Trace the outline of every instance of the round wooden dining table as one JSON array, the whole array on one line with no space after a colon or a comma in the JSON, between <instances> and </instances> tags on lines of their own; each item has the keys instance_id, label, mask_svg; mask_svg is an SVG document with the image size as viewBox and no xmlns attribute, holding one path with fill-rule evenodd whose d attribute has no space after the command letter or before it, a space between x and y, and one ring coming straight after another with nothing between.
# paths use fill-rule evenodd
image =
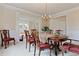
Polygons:
<instances>
[{"instance_id":1,"label":"round wooden dining table","mask_svg":"<svg viewBox=\"0 0 79 59\"><path fill-rule=\"evenodd\" d=\"M56 57L57 56L59 51L61 51L60 47L59 49L60 45L62 45L62 41L66 41L67 40L63 37L65 36L54 35L56 36L48 37L48 43L51 41L53 41L53 44L54 48L53 46Z\"/></svg>"}]
</instances>

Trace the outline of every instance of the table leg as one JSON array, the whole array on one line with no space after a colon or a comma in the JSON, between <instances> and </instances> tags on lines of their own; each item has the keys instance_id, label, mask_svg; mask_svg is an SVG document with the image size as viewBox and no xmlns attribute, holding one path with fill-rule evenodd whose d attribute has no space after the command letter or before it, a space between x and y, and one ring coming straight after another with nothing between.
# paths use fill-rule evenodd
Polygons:
<instances>
[{"instance_id":1,"label":"table leg","mask_svg":"<svg viewBox=\"0 0 79 59\"><path fill-rule=\"evenodd\" d=\"M60 43L61 42L56 42L58 43L57 46L58 50L61 51L60 47L59 49Z\"/></svg>"},{"instance_id":2,"label":"table leg","mask_svg":"<svg viewBox=\"0 0 79 59\"><path fill-rule=\"evenodd\" d=\"M58 51L57 42L54 42L55 46L55 53L56 57L58 54L57 49Z\"/></svg>"},{"instance_id":3,"label":"table leg","mask_svg":"<svg viewBox=\"0 0 79 59\"><path fill-rule=\"evenodd\" d=\"M51 38L48 38L48 44L50 39Z\"/></svg>"}]
</instances>

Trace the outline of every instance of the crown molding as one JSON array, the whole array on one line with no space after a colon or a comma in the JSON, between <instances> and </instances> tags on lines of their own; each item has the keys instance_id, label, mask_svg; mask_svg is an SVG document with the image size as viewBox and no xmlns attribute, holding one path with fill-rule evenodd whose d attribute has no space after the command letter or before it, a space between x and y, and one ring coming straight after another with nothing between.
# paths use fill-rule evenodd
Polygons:
<instances>
[{"instance_id":1,"label":"crown molding","mask_svg":"<svg viewBox=\"0 0 79 59\"><path fill-rule=\"evenodd\" d=\"M54 16L55 18L61 16L65 16L69 14L69 13L79 9L79 7L74 7L76 8L69 9L55 14L53 14L53 18Z\"/></svg>"},{"instance_id":2,"label":"crown molding","mask_svg":"<svg viewBox=\"0 0 79 59\"><path fill-rule=\"evenodd\" d=\"M40 17L40 14L37 14L23 9L19 8L6 4L0 4L1 5L15 10L25 12L27 14L34 15L32 16ZM79 9L79 7L75 7L75 8L70 9L56 13L57 14L52 14L52 17L55 18L61 16L65 16L69 14L69 12L71 12Z\"/></svg>"},{"instance_id":3,"label":"crown molding","mask_svg":"<svg viewBox=\"0 0 79 59\"><path fill-rule=\"evenodd\" d=\"M12 6L6 4L2 4L2 6L7 7L13 9L17 11L26 12L24 13L28 14L39 17L40 15L29 11L19 8Z\"/></svg>"}]
</instances>

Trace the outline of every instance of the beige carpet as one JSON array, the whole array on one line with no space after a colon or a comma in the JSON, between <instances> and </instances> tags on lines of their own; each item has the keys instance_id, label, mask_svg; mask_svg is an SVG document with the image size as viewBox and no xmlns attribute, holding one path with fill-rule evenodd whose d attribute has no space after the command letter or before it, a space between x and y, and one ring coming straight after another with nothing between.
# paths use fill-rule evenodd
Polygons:
<instances>
[{"instance_id":1,"label":"beige carpet","mask_svg":"<svg viewBox=\"0 0 79 59\"><path fill-rule=\"evenodd\" d=\"M33 53L34 49L34 47L32 45L30 53L28 49L28 47L26 50L25 42L17 42L16 45L13 45L12 42L11 42L7 49L4 49L4 47L0 48L0 56L33 56L34 51ZM41 56L49 56L49 50L46 50L41 52ZM78 56L78 54L70 52L66 53L65 52L65 56ZM52 51L52 56L56 56L54 54L54 51ZM38 50L37 48L36 56L38 56ZM61 53L59 53L58 56L61 56Z\"/></svg>"}]
</instances>

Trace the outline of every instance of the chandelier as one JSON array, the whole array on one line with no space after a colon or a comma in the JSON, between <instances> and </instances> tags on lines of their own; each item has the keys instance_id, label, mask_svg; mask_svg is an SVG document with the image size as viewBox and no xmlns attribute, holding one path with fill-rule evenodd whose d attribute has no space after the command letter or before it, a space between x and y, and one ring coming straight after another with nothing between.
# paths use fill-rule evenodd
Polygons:
<instances>
[{"instance_id":1,"label":"chandelier","mask_svg":"<svg viewBox=\"0 0 79 59\"><path fill-rule=\"evenodd\" d=\"M43 9L42 19L44 20L48 20L52 17L49 15L48 16L47 4L46 2L44 7L45 9L44 11Z\"/></svg>"},{"instance_id":2,"label":"chandelier","mask_svg":"<svg viewBox=\"0 0 79 59\"><path fill-rule=\"evenodd\" d=\"M50 23L51 16L48 14L47 6L47 2L46 4L45 2L44 7L42 14L42 18L41 16L42 20L42 26L45 27L49 27Z\"/></svg>"}]
</instances>

